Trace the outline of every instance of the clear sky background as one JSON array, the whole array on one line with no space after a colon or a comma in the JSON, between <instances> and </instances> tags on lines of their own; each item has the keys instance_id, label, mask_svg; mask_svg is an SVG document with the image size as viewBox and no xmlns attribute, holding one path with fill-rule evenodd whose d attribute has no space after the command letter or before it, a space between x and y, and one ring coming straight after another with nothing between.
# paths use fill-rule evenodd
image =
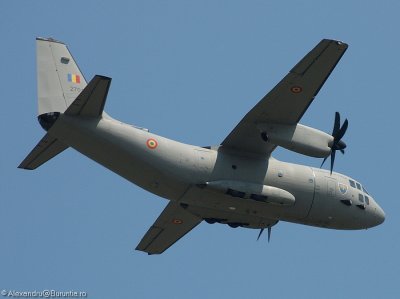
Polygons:
<instances>
[{"instance_id":1,"label":"clear sky background","mask_svg":"<svg viewBox=\"0 0 400 299\"><path fill-rule=\"evenodd\" d=\"M91 298L399 298L400 291L399 146L399 55L400 1L210 1L0 1L1 62L0 83L1 116L0 277L0 289L23 291L48 289L86 291ZM34 171L19 170L17 166L44 134L37 121L35 36L52 37L66 42L86 77L90 80L96 73L114 78L105 109L114 118L148 128L154 133L184 142L199 145L219 144L244 115L311 49L323 38L341 39L349 44L348 50L303 118L302 123L331 133L335 110L350 121L350 126L344 139L348 146L345 155L337 154L335 169L362 182L386 212L386 223L373 229L358 231L336 231L281 222L273 228L271 243L267 243L266 236L257 242L258 231L203 223L162 255L150 256L133 250L168 202L141 189L70 149ZM309 158L280 149L273 153L277 159L319 167L321 160Z\"/></svg>"}]
</instances>

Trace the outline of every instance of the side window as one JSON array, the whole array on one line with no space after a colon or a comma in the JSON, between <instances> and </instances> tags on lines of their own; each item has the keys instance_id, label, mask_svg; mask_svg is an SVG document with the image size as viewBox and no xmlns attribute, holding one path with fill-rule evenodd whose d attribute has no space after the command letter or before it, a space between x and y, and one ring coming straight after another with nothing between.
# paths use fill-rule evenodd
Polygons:
<instances>
[{"instance_id":1,"label":"side window","mask_svg":"<svg viewBox=\"0 0 400 299\"><path fill-rule=\"evenodd\" d=\"M362 203L364 203L364 196L361 194L359 194L359 201Z\"/></svg>"},{"instance_id":2,"label":"side window","mask_svg":"<svg viewBox=\"0 0 400 299\"><path fill-rule=\"evenodd\" d=\"M365 201L366 204L369 205L369 197L365 195L364 197Z\"/></svg>"},{"instance_id":3,"label":"side window","mask_svg":"<svg viewBox=\"0 0 400 299\"><path fill-rule=\"evenodd\" d=\"M362 190L361 187L362 186L358 183L356 183L357 189Z\"/></svg>"},{"instance_id":4,"label":"side window","mask_svg":"<svg viewBox=\"0 0 400 299\"><path fill-rule=\"evenodd\" d=\"M350 186L354 188L356 188L355 183L353 180L349 180Z\"/></svg>"}]
</instances>

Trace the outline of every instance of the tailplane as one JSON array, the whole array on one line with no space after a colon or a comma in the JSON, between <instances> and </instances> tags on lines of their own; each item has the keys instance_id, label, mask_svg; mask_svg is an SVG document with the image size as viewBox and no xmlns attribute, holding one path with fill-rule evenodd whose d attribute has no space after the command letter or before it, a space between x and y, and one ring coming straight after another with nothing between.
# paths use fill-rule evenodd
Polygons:
<instances>
[{"instance_id":1,"label":"tailplane","mask_svg":"<svg viewBox=\"0 0 400 299\"><path fill-rule=\"evenodd\" d=\"M53 137L47 133L39 142L26 158L22 161L18 168L24 169L31 170L35 169L43 164L63 151L69 147L64 144L57 139Z\"/></svg>"}]
</instances>

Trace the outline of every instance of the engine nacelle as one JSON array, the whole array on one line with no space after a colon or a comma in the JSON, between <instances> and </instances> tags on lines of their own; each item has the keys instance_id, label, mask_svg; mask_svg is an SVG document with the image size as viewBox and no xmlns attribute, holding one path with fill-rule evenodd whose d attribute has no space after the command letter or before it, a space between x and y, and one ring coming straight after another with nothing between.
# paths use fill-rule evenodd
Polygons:
<instances>
[{"instance_id":1,"label":"engine nacelle","mask_svg":"<svg viewBox=\"0 0 400 299\"><path fill-rule=\"evenodd\" d=\"M285 190L271 186L261 184L257 184L239 181L227 180L219 180L217 181L206 182L204 185L199 186L207 188L216 192L226 194L235 197L245 198L268 203L282 205L293 205L295 202L295 197L289 192Z\"/></svg>"},{"instance_id":2,"label":"engine nacelle","mask_svg":"<svg viewBox=\"0 0 400 299\"><path fill-rule=\"evenodd\" d=\"M330 146L333 142L333 137L326 133L316 129L299 124L294 125L269 124L266 123L257 125L263 134L263 138L272 143L298 153L313 157L322 158L327 157L331 152L331 148Z\"/></svg>"}]
</instances>

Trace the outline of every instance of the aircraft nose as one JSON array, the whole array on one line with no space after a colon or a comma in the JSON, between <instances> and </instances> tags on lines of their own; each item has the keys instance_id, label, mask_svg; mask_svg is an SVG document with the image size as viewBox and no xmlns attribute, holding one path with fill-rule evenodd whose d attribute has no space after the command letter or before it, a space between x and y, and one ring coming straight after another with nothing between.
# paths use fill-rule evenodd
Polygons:
<instances>
[{"instance_id":1,"label":"aircraft nose","mask_svg":"<svg viewBox=\"0 0 400 299\"><path fill-rule=\"evenodd\" d=\"M381 224L385 221L385 214L382 208L374 201L373 200L373 204L371 207L369 215L369 227L372 227L377 226Z\"/></svg>"},{"instance_id":2,"label":"aircraft nose","mask_svg":"<svg viewBox=\"0 0 400 299\"><path fill-rule=\"evenodd\" d=\"M377 204L376 205L375 212L377 220L377 225L382 224L385 220L385 213L381 207Z\"/></svg>"}]
</instances>

